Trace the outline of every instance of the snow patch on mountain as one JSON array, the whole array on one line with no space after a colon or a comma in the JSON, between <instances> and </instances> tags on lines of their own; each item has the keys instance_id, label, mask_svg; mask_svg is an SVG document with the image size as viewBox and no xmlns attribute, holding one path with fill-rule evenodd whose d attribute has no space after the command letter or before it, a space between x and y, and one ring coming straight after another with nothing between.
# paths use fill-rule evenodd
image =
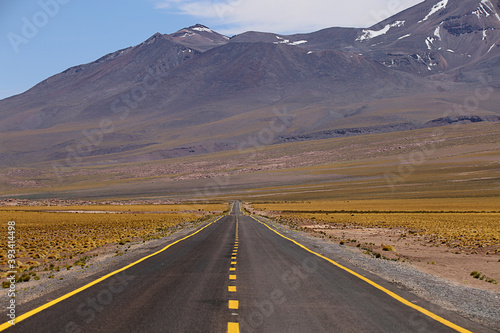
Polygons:
<instances>
[{"instance_id":1,"label":"snow patch on mountain","mask_svg":"<svg viewBox=\"0 0 500 333\"><path fill-rule=\"evenodd\" d=\"M404 26L405 22L406 21L397 21L391 24L387 24L383 29L377 31L373 30L362 30L363 34L356 39L356 41L362 41L372 39L378 37L387 33L391 28Z\"/></svg>"},{"instance_id":2,"label":"snow patch on mountain","mask_svg":"<svg viewBox=\"0 0 500 333\"><path fill-rule=\"evenodd\" d=\"M434 31L434 33L433 37L427 37L427 39L425 40L428 50L432 50L432 47L435 41L440 41L442 40L441 35L441 25L442 24L438 25ZM441 49L441 48L442 47L438 48Z\"/></svg>"},{"instance_id":3,"label":"snow patch on mountain","mask_svg":"<svg viewBox=\"0 0 500 333\"><path fill-rule=\"evenodd\" d=\"M426 17L418 22L419 23L423 22L429 19L430 17L431 16L440 10L445 9L448 3L448 0L442 0L432 7L431 11L428 13Z\"/></svg>"},{"instance_id":4,"label":"snow patch on mountain","mask_svg":"<svg viewBox=\"0 0 500 333\"><path fill-rule=\"evenodd\" d=\"M301 41L290 42L290 40L282 38L283 37L277 36L275 37L280 40L278 41L273 43L276 44L284 44L294 46L304 44L308 42L307 40L299 40Z\"/></svg>"},{"instance_id":5,"label":"snow patch on mountain","mask_svg":"<svg viewBox=\"0 0 500 333\"><path fill-rule=\"evenodd\" d=\"M425 41L425 42L427 46L428 50L432 50L432 44L434 40L432 37L428 37Z\"/></svg>"},{"instance_id":6,"label":"snow patch on mountain","mask_svg":"<svg viewBox=\"0 0 500 333\"><path fill-rule=\"evenodd\" d=\"M440 41L441 39L440 30L441 26L439 26L435 29L434 36L437 37Z\"/></svg>"},{"instance_id":7,"label":"snow patch on mountain","mask_svg":"<svg viewBox=\"0 0 500 333\"><path fill-rule=\"evenodd\" d=\"M185 38L193 36L197 35L196 34L191 32L187 32L182 35L177 38Z\"/></svg>"},{"instance_id":8,"label":"snow patch on mountain","mask_svg":"<svg viewBox=\"0 0 500 333\"><path fill-rule=\"evenodd\" d=\"M479 18L477 19L481 19L481 15L485 15L483 16L488 17L490 16L490 14L484 7L485 4L482 2L476 11L474 11L471 13L475 15Z\"/></svg>"},{"instance_id":9,"label":"snow patch on mountain","mask_svg":"<svg viewBox=\"0 0 500 333\"><path fill-rule=\"evenodd\" d=\"M309 42L306 40L301 40L299 41L294 42L288 44L290 45L299 45Z\"/></svg>"},{"instance_id":10,"label":"snow patch on mountain","mask_svg":"<svg viewBox=\"0 0 500 333\"><path fill-rule=\"evenodd\" d=\"M407 34L398 38L398 40L400 40L411 36L411 32L410 34Z\"/></svg>"},{"instance_id":11,"label":"snow patch on mountain","mask_svg":"<svg viewBox=\"0 0 500 333\"><path fill-rule=\"evenodd\" d=\"M482 0L482 4L483 4L490 9L490 10L496 17L500 22L500 16L495 9L494 5L492 4L490 0Z\"/></svg>"},{"instance_id":12,"label":"snow patch on mountain","mask_svg":"<svg viewBox=\"0 0 500 333\"><path fill-rule=\"evenodd\" d=\"M193 30L203 32L208 32L212 33L215 32L211 29L203 26L196 26L190 29Z\"/></svg>"}]
</instances>

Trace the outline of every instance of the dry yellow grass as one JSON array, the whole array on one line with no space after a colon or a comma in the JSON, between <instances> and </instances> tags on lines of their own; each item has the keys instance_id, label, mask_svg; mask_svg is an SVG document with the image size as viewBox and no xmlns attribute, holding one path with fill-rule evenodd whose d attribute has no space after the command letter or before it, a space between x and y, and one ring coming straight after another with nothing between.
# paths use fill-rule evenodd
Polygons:
<instances>
[{"instance_id":1,"label":"dry yellow grass","mask_svg":"<svg viewBox=\"0 0 500 333\"><path fill-rule=\"evenodd\" d=\"M497 197L478 197L474 198L456 198L424 199L397 199L389 200L385 199L377 200L325 200L277 202L256 203L252 205L257 209L277 211L277 210L298 211L377 211L399 211L418 212L423 211L442 212L462 212L466 211L483 212L481 211L491 212L500 211L499 200Z\"/></svg>"},{"instance_id":2,"label":"dry yellow grass","mask_svg":"<svg viewBox=\"0 0 500 333\"><path fill-rule=\"evenodd\" d=\"M338 201L282 202L271 203L253 204L253 208L259 211L268 212L272 215L278 215L282 221L297 227L306 224L337 224L351 226L394 228L403 228L412 234L432 236L429 242L447 245L451 247L476 248L500 245L500 213L496 212L493 199L449 199L435 200L375 200L342 202Z\"/></svg>"},{"instance_id":3,"label":"dry yellow grass","mask_svg":"<svg viewBox=\"0 0 500 333\"><path fill-rule=\"evenodd\" d=\"M4 207L0 210L0 221L6 221L0 225L0 232L6 236L1 239L0 266L5 272L7 261L7 221L16 221L16 248L20 271L42 264L58 260L75 258L79 255L107 244L124 244L133 240L148 240L162 237L182 228L181 224L188 222L202 221L212 215L220 213L228 208L225 204L186 205L100 206L40 207L24 207L20 206ZM104 211L112 211L116 213L84 213L52 212L40 211L45 209L49 210ZM160 211L169 213L155 213Z\"/></svg>"},{"instance_id":4,"label":"dry yellow grass","mask_svg":"<svg viewBox=\"0 0 500 333\"><path fill-rule=\"evenodd\" d=\"M98 204L94 205L76 206L0 206L0 211L79 211L101 211L124 212L174 212L197 211L212 212L223 211L227 209L227 204L209 203L200 203L198 204L179 204L157 205L102 205Z\"/></svg>"}]
</instances>

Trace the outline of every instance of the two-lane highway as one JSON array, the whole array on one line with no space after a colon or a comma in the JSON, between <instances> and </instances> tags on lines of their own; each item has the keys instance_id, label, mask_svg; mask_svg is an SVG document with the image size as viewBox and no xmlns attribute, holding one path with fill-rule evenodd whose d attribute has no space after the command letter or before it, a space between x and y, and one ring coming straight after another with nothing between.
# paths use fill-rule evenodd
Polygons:
<instances>
[{"instance_id":1,"label":"two-lane highway","mask_svg":"<svg viewBox=\"0 0 500 333\"><path fill-rule=\"evenodd\" d=\"M357 274L292 242L251 216L241 214L239 206L235 203L232 213L165 248L157 253L91 286L84 286L73 293L20 317L22 321L7 330L14 332L249 332L464 332L472 331L493 332L483 327L445 310L426 311L412 304L426 304L422 300L396 289L395 294L374 281Z\"/></svg>"}]
</instances>

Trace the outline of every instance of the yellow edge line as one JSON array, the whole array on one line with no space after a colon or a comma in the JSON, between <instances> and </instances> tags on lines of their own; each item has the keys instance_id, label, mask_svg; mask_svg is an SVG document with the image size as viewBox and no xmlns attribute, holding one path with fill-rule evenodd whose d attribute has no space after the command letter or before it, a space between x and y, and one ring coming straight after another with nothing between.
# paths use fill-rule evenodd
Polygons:
<instances>
[{"instance_id":1,"label":"yellow edge line","mask_svg":"<svg viewBox=\"0 0 500 333\"><path fill-rule=\"evenodd\" d=\"M191 234L180 239L166 246L160 250L154 253L144 257L120 269L116 270L93 281L81 287L58 298L36 308L20 316L16 317L15 322L16 324L62 301L105 280L112 276L117 274L131 267L136 265L145 260L157 255L162 252L163 252L172 246L182 241L191 237L200 232L206 228L220 220L223 216L210 223L204 227ZM4 322L0 327L0 332L14 325L9 322Z\"/></svg>"},{"instance_id":2,"label":"yellow edge line","mask_svg":"<svg viewBox=\"0 0 500 333\"><path fill-rule=\"evenodd\" d=\"M252 216L250 216L251 218L265 226L269 229L277 234L282 237L292 242L307 251L327 261L341 269L353 275L385 293L400 302L443 324L459 332L466 333L472 333L472 332L453 323L423 308L412 303L400 296L365 277L353 271L330 259L322 255L311 250L298 242L283 235L266 224L258 220Z\"/></svg>"}]
</instances>

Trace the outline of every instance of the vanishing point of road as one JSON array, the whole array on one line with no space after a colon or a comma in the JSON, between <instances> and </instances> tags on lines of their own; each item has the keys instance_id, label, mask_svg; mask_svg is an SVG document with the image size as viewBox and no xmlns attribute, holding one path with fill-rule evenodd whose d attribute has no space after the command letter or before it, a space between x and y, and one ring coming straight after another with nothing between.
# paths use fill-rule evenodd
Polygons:
<instances>
[{"instance_id":1,"label":"vanishing point of road","mask_svg":"<svg viewBox=\"0 0 500 333\"><path fill-rule=\"evenodd\" d=\"M404 290L368 273L322 256L317 249L304 247L272 229L252 216L241 214L239 203L235 203L230 214L223 217L174 242L170 242L161 250L130 265L113 272L18 317L21 321L12 326L4 324L0 328L10 332L266 332L491 332L485 327L432 305Z\"/></svg>"}]
</instances>

